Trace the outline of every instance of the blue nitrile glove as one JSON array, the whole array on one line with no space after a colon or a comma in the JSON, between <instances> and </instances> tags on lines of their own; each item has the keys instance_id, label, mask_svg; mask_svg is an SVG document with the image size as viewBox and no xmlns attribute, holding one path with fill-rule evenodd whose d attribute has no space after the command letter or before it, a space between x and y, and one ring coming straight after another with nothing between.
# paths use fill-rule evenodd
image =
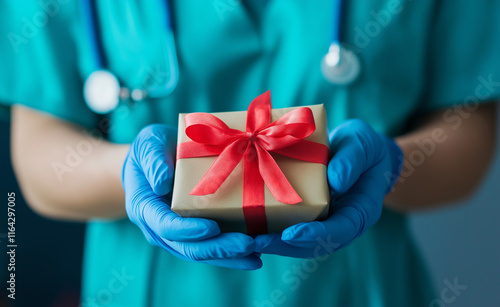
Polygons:
<instances>
[{"instance_id":1,"label":"blue nitrile glove","mask_svg":"<svg viewBox=\"0 0 500 307\"><path fill-rule=\"evenodd\" d=\"M315 257L331 253L340 248L349 244L366 230L377 222L381 214L385 195L390 192L400 173L402 164L402 151L391 138L377 133L367 124L360 120L347 120L330 133L330 148L333 156L328 165L327 174L332 196L329 215L327 220L302 223L287 228L280 234L269 234L256 236L256 251L264 253L303 258Z\"/></svg>"},{"instance_id":2,"label":"blue nitrile glove","mask_svg":"<svg viewBox=\"0 0 500 307\"><path fill-rule=\"evenodd\" d=\"M173 180L175 153L177 137L177 129L166 125L156 124L145 127L138 135L130 147L123 169L122 180L126 198L126 209L129 219L141 229L149 243L160 247L182 259L192 261L198 261L219 266L240 269L256 269L261 267L262 263L258 254L254 252L255 243L253 238L241 233L228 233L220 234L219 226L215 221L201 218L184 218L179 216L171 210L170 203Z\"/></svg>"}]
</instances>

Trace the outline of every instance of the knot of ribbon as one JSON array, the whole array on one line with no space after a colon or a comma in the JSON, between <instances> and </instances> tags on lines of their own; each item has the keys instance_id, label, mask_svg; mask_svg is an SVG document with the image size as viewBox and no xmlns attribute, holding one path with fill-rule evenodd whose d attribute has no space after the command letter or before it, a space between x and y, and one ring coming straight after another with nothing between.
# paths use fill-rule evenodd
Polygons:
<instances>
[{"instance_id":1,"label":"knot of ribbon","mask_svg":"<svg viewBox=\"0 0 500 307\"><path fill-rule=\"evenodd\" d=\"M267 232L267 224L264 206L264 182L277 201L287 204L295 204L301 202L301 198L293 188L270 153L271 152L307 162L327 164L329 149L323 144L303 140L316 130L313 114L310 108L302 107L293 110L271 123L271 105L270 92L268 91L253 100L247 111L246 131L229 128L223 121L209 113L192 113L185 116L185 133L192 141L180 143L177 150L177 159L213 156L219 156L202 178L190 193L190 195L206 195L215 193L243 158L243 211L247 227L247 232L251 234Z\"/></svg>"}]
</instances>

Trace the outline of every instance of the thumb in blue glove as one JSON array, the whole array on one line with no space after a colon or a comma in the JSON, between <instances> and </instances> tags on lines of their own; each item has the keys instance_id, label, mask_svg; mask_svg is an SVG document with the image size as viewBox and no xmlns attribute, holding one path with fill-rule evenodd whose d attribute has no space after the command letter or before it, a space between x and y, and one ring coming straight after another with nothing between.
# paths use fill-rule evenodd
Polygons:
<instances>
[{"instance_id":1,"label":"thumb in blue glove","mask_svg":"<svg viewBox=\"0 0 500 307\"><path fill-rule=\"evenodd\" d=\"M265 253L304 258L317 257L334 251L349 244L366 230L377 222L381 214L385 195L390 192L401 170L402 152L398 145L389 137L377 133L367 124L360 120L347 120L330 133L330 144L331 152L335 154L328 164L327 174L332 197L329 215L327 220L302 223L289 227L280 234L269 234L256 236L256 251ZM388 171L392 175L389 181L387 175Z\"/></svg>"},{"instance_id":2,"label":"thumb in blue glove","mask_svg":"<svg viewBox=\"0 0 500 307\"><path fill-rule=\"evenodd\" d=\"M138 135L130 147L123 169L122 180L126 198L126 209L129 219L141 229L149 243L158 246L182 259L190 261L198 261L224 267L249 270L259 268L263 265L258 254L254 252L255 243L252 237L239 233L228 233L220 234L220 229L215 221L201 218L184 218L179 216L171 210L170 203L173 180L177 129L169 126L156 124L144 128Z\"/></svg>"}]
</instances>

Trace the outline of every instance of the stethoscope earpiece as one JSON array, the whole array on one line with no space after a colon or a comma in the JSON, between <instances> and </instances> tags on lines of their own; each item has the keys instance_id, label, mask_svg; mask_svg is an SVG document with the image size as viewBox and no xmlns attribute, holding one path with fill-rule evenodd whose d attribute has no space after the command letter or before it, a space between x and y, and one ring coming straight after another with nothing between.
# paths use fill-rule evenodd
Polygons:
<instances>
[{"instance_id":1,"label":"stethoscope earpiece","mask_svg":"<svg viewBox=\"0 0 500 307\"><path fill-rule=\"evenodd\" d=\"M324 78L331 83L337 85L348 85L358 78L361 72L361 65L358 56L352 51L342 45L342 20L345 15L344 5L348 2L344 0L333 0L332 6L333 12L332 14L333 18L332 30L330 44L327 54L321 59L321 72Z\"/></svg>"},{"instance_id":2,"label":"stethoscope earpiece","mask_svg":"<svg viewBox=\"0 0 500 307\"><path fill-rule=\"evenodd\" d=\"M321 71L325 79L333 84L342 85L346 85L352 83L360 75L361 67L359 59L355 53L350 50L345 48L337 43L332 43L327 54L323 58L321 62Z\"/></svg>"},{"instance_id":3,"label":"stethoscope earpiece","mask_svg":"<svg viewBox=\"0 0 500 307\"><path fill-rule=\"evenodd\" d=\"M84 84L84 98L89 108L96 113L101 114L105 114L110 112L118 106L121 90L119 82L115 75L106 70L96 70L89 75Z\"/></svg>"}]
</instances>

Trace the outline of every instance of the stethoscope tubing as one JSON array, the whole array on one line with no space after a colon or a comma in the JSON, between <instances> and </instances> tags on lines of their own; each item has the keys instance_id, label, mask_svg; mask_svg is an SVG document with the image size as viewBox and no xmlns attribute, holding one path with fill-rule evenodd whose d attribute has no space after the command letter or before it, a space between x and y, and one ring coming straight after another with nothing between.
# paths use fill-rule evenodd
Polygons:
<instances>
[{"instance_id":1,"label":"stethoscope tubing","mask_svg":"<svg viewBox=\"0 0 500 307\"><path fill-rule=\"evenodd\" d=\"M100 28L96 0L81 0L82 6L83 25L86 30L87 39L89 46L93 73L88 75L84 86L84 97L89 107L98 113L106 113L112 111L120 101L129 99L139 101L147 97L154 98L160 98L170 95L177 85L179 77L179 70L170 4L168 0L159 0L160 10L164 12L164 25L166 29L163 36L167 56L168 78L164 85L151 89L130 89L123 86L118 77L109 70L103 41L99 30ZM345 0L333 0L332 13L334 20L332 25L331 40L328 52L321 62L321 70L325 79L333 84L340 85L349 84L358 77L360 69L360 63L358 57L349 49L341 46L342 38L342 29ZM100 76L106 76L108 83L116 87L112 92L117 94L116 100L112 99L108 102L109 107L99 107L99 99L90 99L100 96L95 94L89 95L85 93L93 93L92 85L100 84L97 82L88 82L95 72L100 72Z\"/></svg>"}]
</instances>

